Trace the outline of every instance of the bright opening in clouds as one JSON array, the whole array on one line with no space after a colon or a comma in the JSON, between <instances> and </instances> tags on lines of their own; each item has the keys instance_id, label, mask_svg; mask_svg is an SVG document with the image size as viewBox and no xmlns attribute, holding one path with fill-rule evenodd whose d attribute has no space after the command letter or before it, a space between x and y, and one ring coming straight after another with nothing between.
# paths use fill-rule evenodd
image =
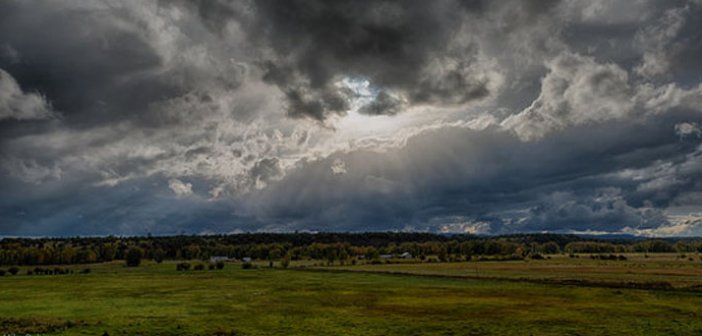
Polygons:
<instances>
[{"instance_id":1,"label":"bright opening in clouds","mask_svg":"<svg viewBox=\"0 0 702 336\"><path fill-rule=\"evenodd\" d=\"M702 235L702 1L587 1L583 0L515 1L448 0L426 1L253 1L243 0L113 1L109 2L4 0L0 8L0 235L147 234L303 230L328 231L409 230L490 234L542 231L677 236Z\"/></svg>"}]
</instances>

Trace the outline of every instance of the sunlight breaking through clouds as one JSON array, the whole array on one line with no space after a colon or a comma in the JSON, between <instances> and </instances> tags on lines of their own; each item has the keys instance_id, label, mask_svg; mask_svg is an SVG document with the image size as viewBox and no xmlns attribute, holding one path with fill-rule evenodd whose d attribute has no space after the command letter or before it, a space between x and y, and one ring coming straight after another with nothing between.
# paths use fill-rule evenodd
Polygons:
<instances>
[{"instance_id":1,"label":"sunlight breaking through clouds","mask_svg":"<svg viewBox=\"0 0 702 336\"><path fill-rule=\"evenodd\" d=\"M698 1L643 1L629 2L565 0L547 1L271 1L113 1L109 2L10 0L0 3L0 195L0 234L138 234L147 225L153 233L316 230L320 231L411 230L500 234L514 232L592 232L646 235L699 235L699 220L674 211L681 208L702 212L702 82L702 4Z\"/></svg>"}]
</instances>

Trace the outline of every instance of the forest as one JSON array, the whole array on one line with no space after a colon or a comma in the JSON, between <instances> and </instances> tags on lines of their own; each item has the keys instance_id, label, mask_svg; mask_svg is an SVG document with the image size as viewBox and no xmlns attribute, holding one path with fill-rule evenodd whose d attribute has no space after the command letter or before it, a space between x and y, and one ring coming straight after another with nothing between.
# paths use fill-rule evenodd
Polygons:
<instances>
[{"instance_id":1,"label":"forest","mask_svg":"<svg viewBox=\"0 0 702 336\"><path fill-rule=\"evenodd\" d=\"M625 253L679 253L702 252L702 239L599 239L585 236L552 234L525 234L500 236L446 235L422 233L368 232L364 233L255 233L220 235L198 235L119 237L29 238L4 238L0 240L0 265L63 265L96 263L133 258L143 258L161 262L165 260L205 260L215 257L235 259L250 258L254 260L323 260L330 264L350 264L359 259L376 260L406 253L413 259L424 260L430 256L434 261L460 261L485 256L498 256L510 259L537 257L542 254L571 253L593 253L602 254Z\"/></svg>"}]
</instances>

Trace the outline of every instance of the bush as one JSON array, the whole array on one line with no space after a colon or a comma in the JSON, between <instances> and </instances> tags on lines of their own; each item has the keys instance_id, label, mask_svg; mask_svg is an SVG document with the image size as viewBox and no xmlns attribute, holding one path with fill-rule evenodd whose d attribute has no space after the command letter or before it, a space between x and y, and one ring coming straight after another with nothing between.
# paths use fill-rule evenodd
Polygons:
<instances>
[{"instance_id":1,"label":"bush","mask_svg":"<svg viewBox=\"0 0 702 336\"><path fill-rule=\"evenodd\" d=\"M159 264L162 263L165 257L165 252L164 250L160 248L153 252L153 260L157 263Z\"/></svg>"},{"instance_id":2,"label":"bush","mask_svg":"<svg viewBox=\"0 0 702 336\"><path fill-rule=\"evenodd\" d=\"M142 249L137 247L132 247L127 251L126 258L126 265L129 267L136 267L140 265L142 257L143 257L144 253Z\"/></svg>"},{"instance_id":3,"label":"bush","mask_svg":"<svg viewBox=\"0 0 702 336\"><path fill-rule=\"evenodd\" d=\"M91 269L90 268L86 268L82 270L81 273L83 274L87 274L91 273Z\"/></svg>"},{"instance_id":4,"label":"bush","mask_svg":"<svg viewBox=\"0 0 702 336\"><path fill-rule=\"evenodd\" d=\"M176 270L179 271L188 271L190 268L192 266L188 263L178 263L176 266Z\"/></svg>"},{"instance_id":5,"label":"bush","mask_svg":"<svg viewBox=\"0 0 702 336\"><path fill-rule=\"evenodd\" d=\"M538 253L537 253L530 255L530 259L535 260L541 260L545 259L544 256Z\"/></svg>"},{"instance_id":6,"label":"bush","mask_svg":"<svg viewBox=\"0 0 702 336\"><path fill-rule=\"evenodd\" d=\"M197 271L205 270L204 269L204 265L202 264L196 264L193 269Z\"/></svg>"},{"instance_id":7,"label":"bush","mask_svg":"<svg viewBox=\"0 0 702 336\"><path fill-rule=\"evenodd\" d=\"M1 270L0 268L0 276L4 276L6 273L6 271L5 270Z\"/></svg>"},{"instance_id":8,"label":"bush","mask_svg":"<svg viewBox=\"0 0 702 336\"><path fill-rule=\"evenodd\" d=\"M223 269L225 265L226 264L222 261L217 261L215 265L216 269L219 270Z\"/></svg>"},{"instance_id":9,"label":"bush","mask_svg":"<svg viewBox=\"0 0 702 336\"><path fill-rule=\"evenodd\" d=\"M20 271L19 268L13 266L8 269L8 271L11 275L15 275Z\"/></svg>"},{"instance_id":10,"label":"bush","mask_svg":"<svg viewBox=\"0 0 702 336\"><path fill-rule=\"evenodd\" d=\"M291 258L290 254L288 252L281 260L281 266L284 268L288 268L290 264ZM355 260L354 258L354 262L355 264Z\"/></svg>"},{"instance_id":11,"label":"bush","mask_svg":"<svg viewBox=\"0 0 702 336\"><path fill-rule=\"evenodd\" d=\"M27 269L26 274L31 276L32 274L33 276L33 271L32 270L28 270Z\"/></svg>"},{"instance_id":12,"label":"bush","mask_svg":"<svg viewBox=\"0 0 702 336\"><path fill-rule=\"evenodd\" d=\"M251 262L244 262L242 265L242 269L249 269L253 268L253 266Z\"/></svg>"},{"instance_id":13,"label":"bush","mask_svg":"<svg viewBox=\"0 0 702 336\"><path fill-rule=\"evenodd\" d=\"M208 263L208 269L210 270L214 270L216 266L215 265L210 263L209 265Z\"/></svg>"}]
</instances>

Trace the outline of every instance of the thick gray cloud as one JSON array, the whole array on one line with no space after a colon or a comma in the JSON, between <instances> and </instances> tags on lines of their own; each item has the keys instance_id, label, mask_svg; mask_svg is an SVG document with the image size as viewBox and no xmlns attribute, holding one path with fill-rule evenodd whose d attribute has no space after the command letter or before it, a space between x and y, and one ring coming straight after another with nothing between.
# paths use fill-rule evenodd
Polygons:
<instances>
[{"instance_id":1,"label":"thick gray cloud","mask_svg":"<svg viewBox=\"0 0 702 336\"><path fill-rule=\"evenodd\" d=\"M0 234L75 234L213 232L264 230L416 230L503 233L522 231L599 232L676 235L702 234L702 177L702 68L700 44L702 2L637 1L632 3L574 0L534 1L208 1L114 1L110 2L10 0L0 3L0 185Z\"/></svg>"},{"instance_id":2,"label":"thick gray cloud","mask_svg":"<svg viewBox=\"0 0 702 336\"><path fill-rule=\"evenodd\" d=\"M32 93L27 93L23 92L13 77L9 75L6 71L0 69L0 120L5 119L25 120L38 119L44 119L52 116L51 108L44 98L39 95Z\"/></svg>"},{"instance_id":3,"label":"thick gray cloud","mask_svg":"<svg viewBox=\"0 0 702 336\"><path fill-rule=\"evenodd\" d=\"M334 84L346 77L358 77L369 81L381 93L361 111L370 114L395 114L397 104L389 99L388 90L414 104L444 105L460 105L489 96L495 83L475 42L463 34L473 17L480 14L487 5L480 1L441 1L338 1L334 2L322 1L253 2L255 17L247 26L247 30L262 49L262 62L265 80L278 86L288 97L287 112L292 117L304 116L323 121L329 114L343 114L347 112L346 92Z\"/></svg>"}]
</instances>

